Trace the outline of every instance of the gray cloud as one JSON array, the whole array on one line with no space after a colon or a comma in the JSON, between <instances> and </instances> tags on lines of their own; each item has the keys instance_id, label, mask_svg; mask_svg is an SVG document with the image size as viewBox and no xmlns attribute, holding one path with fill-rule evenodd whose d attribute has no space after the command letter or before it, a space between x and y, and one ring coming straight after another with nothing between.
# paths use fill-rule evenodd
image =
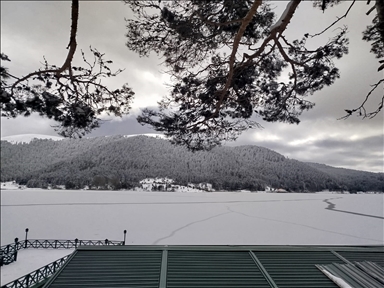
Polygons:
<instances>
[{"instance_id":1,"label":"gray cloud","mask_svg":"<svg viewBox=\"0 0 384 288\"><path fill-rule=\"evenodd\" d=\"M229 142L225 145L257 145L271 149L287 157L303 161L322 163L335 166L368 171L383 172L384 146L383 141L383 125L381 121L371 122L372 120L362 120L357 118L353 118L343 121L336 120L331 117L324 117L317 119L305 119L298 125L293 125L282 123L267 123L260 120L260 122L264 127L264 129L255 129L241 135L236 142Z\"/></svg>"},{"instance_id":2,"label":"gray cloud","mask_svg":"<svg viewBox=\"0 0 384 288\"><path fill-rule=\"evenodd\" d=\"M41 134L58 136L53 127L50 127L55 125L54 121L42 117L37 114L33 114L28 117L22 117L12 118L8 119L3 117L1 119L1 136L6 136L22 134Z\"/></svg>"},{"instance_id":3,"label":"gray cloud","mask_svg":"<svg viewBox=\"0 0 384 288\"><path fill-rule=\"evenodd\" d=\"M349 109L359 106L370 89L369 85L375 83L381 76L377 71L378 63L373 54L369 53L370 45L361 40L362 32L371 22L373 15L366 16L367 3L357 1L347 18L342 24L349 25L350 53L335 63L340 70L341 78L333 85L307 98L317 104L313 110L303 112L300 125L292 125L281 123L267 123L254 116L265 128L250 130L239 137L237 141L224 145L242 145L249 144L267 147L291 158L342 167L372 171L383 171L383 113L370 120L354 117L341 121L336 119L344 115L344 109ZM136 93L131 114L120 119L105 122L101 127L91 133L90 136L150 133L154 131L137 123L135 118L142 108L155 105L168 91L164 83L169 81L169 77L161 73L164 67L160 65L162 61L155 54L148 57L140 57L126 48L125 43L125 18L133 17L130 9L121 2L107 1L81 1L80 6L78 41L78 48L87 51L89 44L106 54L107 58L113 60L112 69L125 68L126 70L117 77L104 83L113 86L120 86L127 81ZM6 1L1 3L1 50L11 58L12 62L7 64L12 74L24 75L41 67L44 54L51 64L62 65L66 56L70 25L70 1L54 1L28 2ZM338 17L344 14L350 4L349 0L323 13L318 9L313 9L311 1L303 2L288 27L287 36L290 40L300 38L307 32L312 34L320 31ZM27 118L1 119L2 136L30 133L57 135L51 126L55 122L33 115ZM329 33L317 38L308 39L309 47L316 47L325 43L333 32ZM383 89L375 91L368 106L372 109L376 108ZM276 1L276 12L279 16L287 4L283 1ZM78 64L82 60L79 52L74 59ZM317 19L312 22L307 19Z\"/></svg>"},{"instance_id":4,"label":"gray cloud","mask_svg":"<svg viewBox=\"0 0 384 288\"><path fill-rule=\"evenodd\" d=\"M338 139L334 139L334 138L318 140L313 143L313 145L320 148L343 149L347 147L362 153L365 149L370 150L376 151L383 147L383 139L382 135L378 135L355 140Z\"/></svg>"},{"instance_id":5,"label":"gray cloud","mask_svg":"<svg viewBox=\"0 0 384 288\"><path fill-rule=\"evenodd\" d=\"M107 121L102 124L100 128L95 129L89 136L91 137L95 137L107 135L130 135L134 134L153 133L158 133L147 127L143 126L137 122L135 114L130 116L124 116L121 120L117 120Z\"/></svg>"}]
</instances>

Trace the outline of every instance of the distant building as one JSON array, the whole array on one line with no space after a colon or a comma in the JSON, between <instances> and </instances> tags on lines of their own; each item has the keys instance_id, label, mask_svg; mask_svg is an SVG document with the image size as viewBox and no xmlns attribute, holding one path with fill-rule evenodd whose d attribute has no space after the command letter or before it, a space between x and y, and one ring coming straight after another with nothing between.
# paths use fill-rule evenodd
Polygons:
<instances>
[{"instance_id":1,"label":"distant building","mask_svg":"<svg viewBox=\"0 0 384 288\"><path fill-rule=\"evenodd\" d=\"M191 183L188 183L187 186L191 188L194 188L202 190L209 192L211 192L216 191L213 188L212 184L206 182L202 182L202 183L195 184Z\"/></svg>"},{"instance_id":2,"label":"distant building","mask_svg":"<svg viewBox=\"0 0 384 288\"><path fill-rule=\"evenodd\" d=\"M172 185L174 181L173 179L168 178L164 177L166 178L147 178L140 181L141 187L143 189L149 191L167 191L172 189Z\"/></svg>"}]
</instances>

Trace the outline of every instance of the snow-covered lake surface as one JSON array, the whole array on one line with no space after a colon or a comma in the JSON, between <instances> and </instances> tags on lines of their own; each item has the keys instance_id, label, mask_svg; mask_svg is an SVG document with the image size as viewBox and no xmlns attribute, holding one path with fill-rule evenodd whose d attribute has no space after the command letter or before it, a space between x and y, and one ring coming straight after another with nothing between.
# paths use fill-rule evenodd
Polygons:
<instances>
[{"instance_id":1,"label":"snow-covered lake surface","mask_svg":"<svg viewBox=\"0 0 384 288\"><path fill-rule=\"evenodd\" d=\"M127 230L127 243L135 245L174 244L260 245L269 244L275 245L316 244L383 244L383 194L368 194L350 195L346 194L252 193L227 192L203 193L149 192L117 191L87 191L29 190L5 190L1 192L1 244L11 243L16 236L23 240L25 228L29 227L29 239L100 239L123 240L123 229Z\"/></svg>"},{"instance_id":2,"label":"snow-covered lake surface","mask_svg":"<svg viewBox=\"0 0 384 288\"><path fill-rule=\"evenodd\" d=\"M35 190L1 190L1 245L11 243L15 238L24 239L24 229L29 228L29 239L98 239L123 240L123 230L128 230L126 245L204 245L369 245L384 245L384 223L383 194L364 194L352 195L346 194L252 193L227 192L203 193L108 191L81 191ZM31 258L22 254L51 253L50 260L41 254L42 265L33 268L38 268L69 253L71 251L51 252L45 250L21 251L18 262L1 269L2 276L13 267Z\"/></svg>"}]
</instances>

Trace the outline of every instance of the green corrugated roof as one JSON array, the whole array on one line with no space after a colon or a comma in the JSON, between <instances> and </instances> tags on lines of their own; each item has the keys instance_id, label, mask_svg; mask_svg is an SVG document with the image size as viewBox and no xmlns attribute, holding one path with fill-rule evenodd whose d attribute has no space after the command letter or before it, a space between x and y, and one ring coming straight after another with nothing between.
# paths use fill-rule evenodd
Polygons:
<instances>
[{"instance_id":1,"label":"green corrugated roof","mask_svg":"<svg viewBox=\"0 0 384 288\"><path fill-rule=\"evenodd\" d=\"M353 264L343 264L334 263L326 265L317 265L315 266L324 273L329 275L343 279L346 283L352 287L357 288L383 288L384 285L378 281L370 275L366 273Z\"/></svg>"},{"instance_id":2,"label":"green corrugated roof","mask_svg":"<svg viewBox=\"0 0 384 288\"><path fill-rule=\"evenodd\" d=\"M48 283L48 287L141 287L155 288L159 287L160 273L162 257L162 251L140 251L118 250L110 250L106 251L100 250L78 250L68 263L57 275L53 276L53 280L52 285Z\"/></svg>"},{"instance_id":3,"label":"green corrugated roof","mask_svg":"<svg viewBox=\"0 0 384 288\"><path fill-rule=\"evenodd\" d=\"M384 246L370 247L312 246L108 246L102 247L79 247L65 265L48 281L44 287L145 287L178 288L241 287L293 287L319 287L324 288L337 286L322 273L315 265L325 265L333 263L344 263L355 260L347 258L360 256L359 261L377 259L384 254ZM370 259L363 259L365 254Z\"/></svg>"},{"instance_id":4,"label":"green corrugated roof","mask_svg":"<svg viewBox=\"0 0 384 288\"><path fill-rule=\"evenodd\" d=\"M240 287L258 287L269 288L270 286L258 268L250 255L248 251L186 251L169 251L168 256L167 279L167 288L196 287Z\"/></svg>"},{"instance_id":5,"label":"green corrugated roof","mask_svg":"<svg viewBox=\"0 0 384 288\"><path fill-rule=\"evenodd\" d=\"M326 288L330 287L331 288L338 287L314 266L317 264L344 263L329 251L254 251L255 254L275 282L278 287L285 288L313 287Z\"/></svg>"},{"instance_id":6,"label":"green corrugated roof","mask_svg":"<svg viewBox=\"0 0 384 288\"><path fill-rule=\"evenodd\" d=\"M369 261L374 262L381 266L382 267L384 267L384 251L380 252L368 251L340 251L334 250L343 257L347 258L349 261L354 262Z\"/></svg>"}]
</instances>

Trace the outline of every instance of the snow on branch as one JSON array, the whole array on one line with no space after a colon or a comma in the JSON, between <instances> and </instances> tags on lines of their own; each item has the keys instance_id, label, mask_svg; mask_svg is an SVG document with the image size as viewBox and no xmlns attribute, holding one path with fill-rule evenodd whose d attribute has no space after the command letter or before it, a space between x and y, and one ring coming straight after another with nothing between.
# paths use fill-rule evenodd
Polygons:
<instances>
[{"instance_id":1,"label":"snow on branch","mask_svg":"<svg viewBox=\"0 0 384 288\"><path fill-rule=\"evenodd\" d=\"M292 0L287 4L286 8L282 14L280 18L275 24L271 26L271 33L275 33L279 32L282 33L285 29L293 16L294 13L301 0Z\"/></svg>"}]
</instances>

